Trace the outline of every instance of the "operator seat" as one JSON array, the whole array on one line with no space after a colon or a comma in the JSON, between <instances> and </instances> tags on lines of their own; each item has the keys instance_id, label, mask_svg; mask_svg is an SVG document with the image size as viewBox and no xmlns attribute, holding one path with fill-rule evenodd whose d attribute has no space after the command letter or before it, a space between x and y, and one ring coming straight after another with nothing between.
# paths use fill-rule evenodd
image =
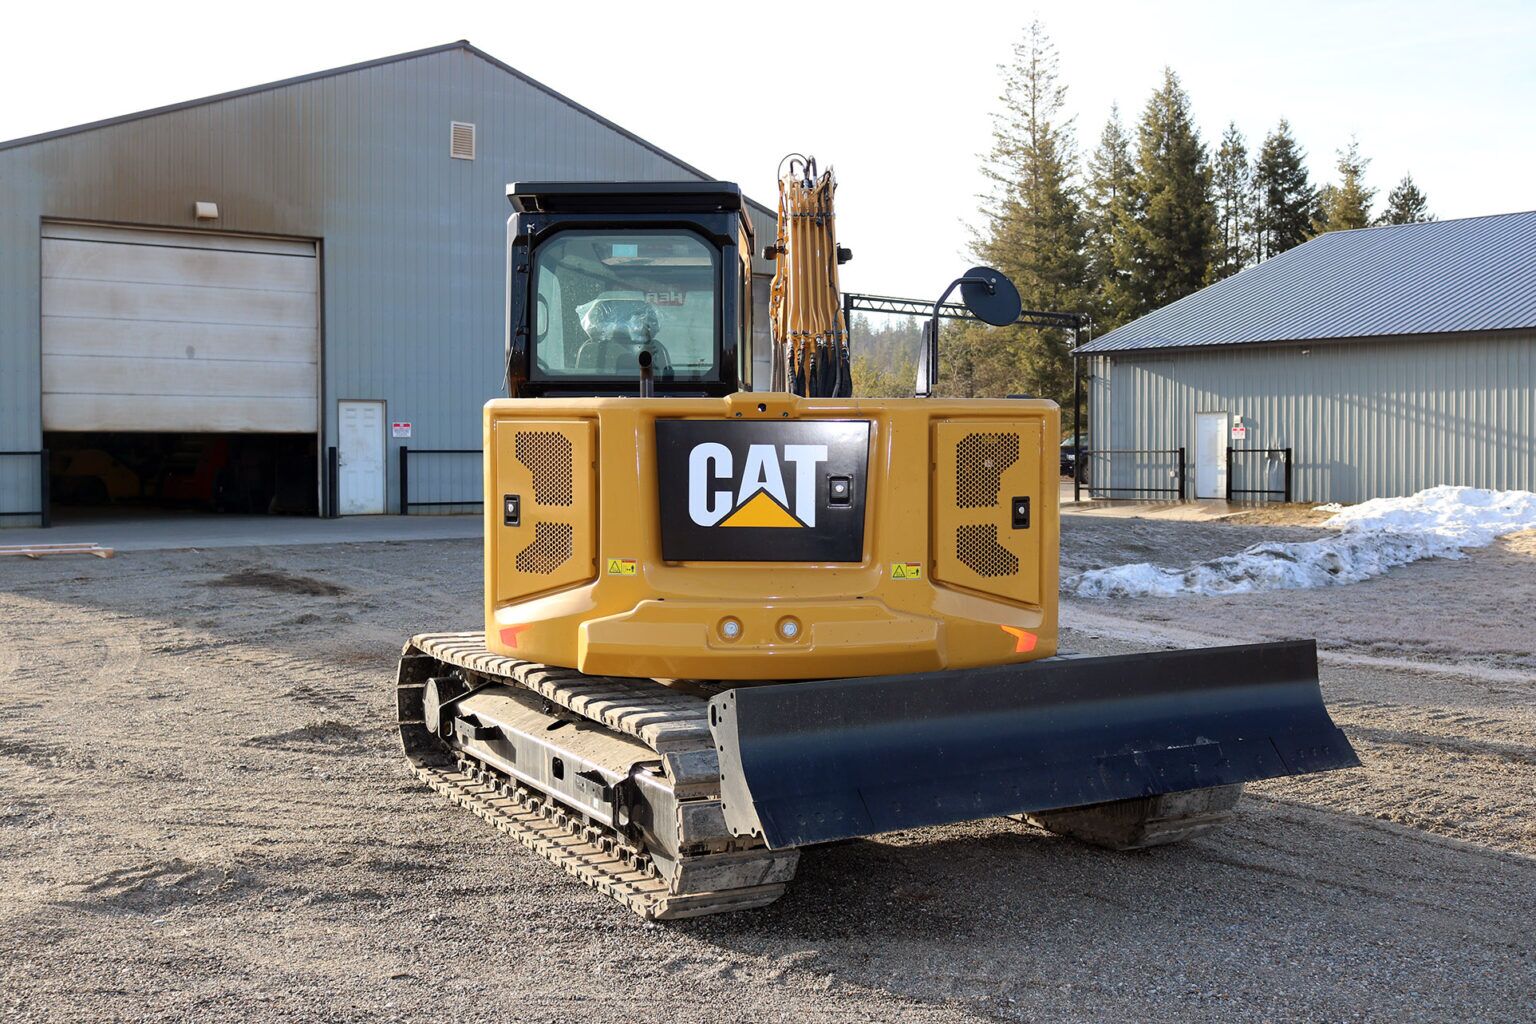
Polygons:
<instances>
[{"instance_id":1,"label":"operator seat","mask_svg":"<svg viewBox=\"0 0 1536 1024\"><path fill-rule=\"evenodd\" d=\"M574 366L577 371L606 375L623 375L633 370L638 374L638 355L643 350L651 352L656 379L667 380L672 378L672 366L666 347L654 338L659 328L659 316L654 306L640 299L603 299L592 302L582 314L581 325L588 337L578 350Z\"/></svg>"}]
</instances>

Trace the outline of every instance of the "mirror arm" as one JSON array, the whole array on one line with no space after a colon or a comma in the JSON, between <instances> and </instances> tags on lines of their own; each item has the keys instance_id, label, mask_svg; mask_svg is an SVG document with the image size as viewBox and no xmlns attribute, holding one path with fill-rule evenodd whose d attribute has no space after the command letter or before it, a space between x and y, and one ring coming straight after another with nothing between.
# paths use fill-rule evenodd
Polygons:
<instances>
[{"instance_id":1,"label":"mirror arm","mask_svg":"<svg viewBox=\"0 0 1536 1024\"><path fill-rule=\"evenodd\" d=\"M931 397L938 381L938 344L941 309L955 289L965 284L979 284L985 287L990 294L995 294L996 286L992 280L979 277L963 276L951 282L934 304L926 340L928 358L925 388L918 397Z\"/></svg>"}]
</instances>

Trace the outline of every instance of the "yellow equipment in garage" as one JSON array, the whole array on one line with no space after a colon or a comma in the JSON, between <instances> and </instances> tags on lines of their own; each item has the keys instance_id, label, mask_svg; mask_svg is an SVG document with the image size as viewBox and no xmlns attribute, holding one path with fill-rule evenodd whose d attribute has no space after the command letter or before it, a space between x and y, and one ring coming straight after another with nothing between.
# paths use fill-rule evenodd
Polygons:
<instances>
[{"instance_id":1,"label":"yellow equipment in garage","mask_svg":"<svg viewBox=\"0 0 1536 1024\"><path fill-rule=\"evenodd\" d=\"M737 186L719 182L511 185L506 371L512 396L485 406L485 628L416 636L406 645L397 681L401 741L420 779L647 918L683 917L760 906L782 895L802 846L905 828L1010 814L1111 847L1150 845L1200 833L1228 816L1244 781L1358 764L1321 702L1312 641L1100 658L1065 657L1057 651L1059 408L1045 400L852 399L838 295L831 179L802 161L782 184L773 311L777 391L751 390L751 227ZM981 319L1009 323L1020 311L1007 278L980 267L955 282Z\"/></svg>"}]
</instances>

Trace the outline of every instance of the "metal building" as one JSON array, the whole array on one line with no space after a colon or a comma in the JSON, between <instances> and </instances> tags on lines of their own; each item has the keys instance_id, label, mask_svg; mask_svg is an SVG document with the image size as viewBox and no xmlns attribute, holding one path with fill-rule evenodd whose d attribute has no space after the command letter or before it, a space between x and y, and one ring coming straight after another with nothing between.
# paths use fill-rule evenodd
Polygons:
<instances>
[{"instance_id":1,"label":"metal building","mask_svg":"<svg viewBox=\"0 0 1536 1024\"><path fill-rule=\"evenodd\" d=\"M0 525L33 525L46 500L128 508L148 494L164 505L253 511L372 513L399 510L399 448L479 450L481 404L501 392L507 183L516 180L652 180L708 178L702 172L463 41L0 144L0 514ZM479 461L471 454L411 458L412 499L479 501ZM757 262L755 287L763 332L771 264ZM772 238L773 213L753 204L759 236Z\"/></svg>"},{"instance_id":2,"label":"metal building","mask_svg":"<svg viewBox=\"0 0 1536 1024\"><path fill-rule=\"evenodd\" d=\"M1079 348L1088 401L1089 490L1100 496L1282 498L1289 480L1292 500L1353 502L1446 484L1536 491L1536 211L1449 221L1328 233L1095 339Z\"/></svg>"}]
</instances>

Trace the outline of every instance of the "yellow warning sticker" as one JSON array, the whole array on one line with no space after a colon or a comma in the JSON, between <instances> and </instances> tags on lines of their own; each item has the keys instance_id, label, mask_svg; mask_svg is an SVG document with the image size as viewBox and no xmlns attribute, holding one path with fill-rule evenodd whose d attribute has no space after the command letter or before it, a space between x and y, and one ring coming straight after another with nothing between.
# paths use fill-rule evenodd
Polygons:
<instances>
[{"instance_id":1,"label":"yellow warning sticker","mask_svg":"<svg viewBox=\"0 0 1536 1024\"><path fill-rule=\"evenodd\" d=\"M611 575L632 576L637 576L637 559L609 558L607 562L607 573Z\"/></svg>"},{"instance_id":2,"label":"yellow warning sticker","mask_svg":"<svg viewBox=\"0 0 1536 1024\"><path fill-rule=\"evenodd\" d=\"M922 563L908 562L896 562L891 564L891 578L898 580L913 580L922 578Z\"/></svg>"}]
</instances>

